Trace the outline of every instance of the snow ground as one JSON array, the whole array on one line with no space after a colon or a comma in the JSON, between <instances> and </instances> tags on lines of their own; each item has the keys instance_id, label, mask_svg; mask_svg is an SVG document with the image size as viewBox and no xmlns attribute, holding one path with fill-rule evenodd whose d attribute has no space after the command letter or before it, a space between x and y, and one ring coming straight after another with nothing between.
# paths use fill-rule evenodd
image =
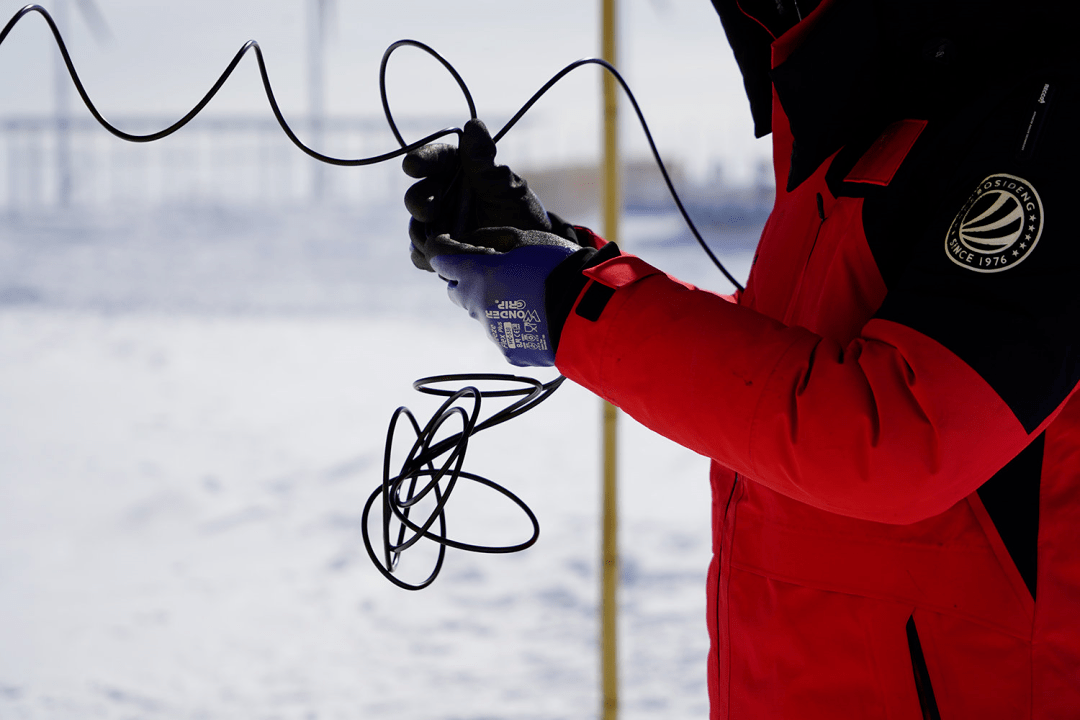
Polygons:
<instances>
[{"instance_id":1,"label":"snow ground","mask_svg":"<svg viewBox=\"0 0 1080 720\"><path fill-rule=\"evenodd\" d=\"M404 253L402 219L341 212L220 210L102 217L7 218L0 223L0 720L346 718L409 720L567 719L597 716L599 403L569 382L537 411L475 438L466 468L505 484L532 506L542 523L539 544L522 553L502 557L450 551L443 574L432 587L414 594L392 586L372 568L359 537L360 510L379 478L384 430L393 408L406 403L423 418L438 403L410 391L414 378L444 372L508 371L496 352L430 277L411 269ZM704 580L709 553L707 461L624 420L621 453L621 645L623 718L706 718ZM468 541L513 542L527 532L526 519L499 498L463 489L460 504L448 510L452 534ZM696 248L658 241L679 232L671 219L637 219L627 227L632 249L677 274L723 288ZM746 253L738 254L736 272L745 277Z\"/></svg>"}]
</instances>

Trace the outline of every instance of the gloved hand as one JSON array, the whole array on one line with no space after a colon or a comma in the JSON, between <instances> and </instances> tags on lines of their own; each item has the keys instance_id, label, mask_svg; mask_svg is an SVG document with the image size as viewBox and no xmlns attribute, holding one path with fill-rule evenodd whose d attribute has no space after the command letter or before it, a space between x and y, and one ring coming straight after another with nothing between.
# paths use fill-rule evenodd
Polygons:
<instances>
[{"instance_id":1,"label":"gloved hand","mask_svg":"<svg viewBox=\"0 0 1080 720\"><path fill-rule=\"evenodd\" d=\"M505 166L495 164L496 147L484 124L478 120L471 120L465 125L459 147L441 143L427 145L406 155L403 161L403 171L411 177L420 179L406 191L405 204L412 217L409 228L414 266L432 271L430 243L433 238L447 234L456 239L477 229L499 227L550 233L578 245L578 240L572 227L556 216L547 212L525 181Z\"/></svg>"},{"instance_id":2,"label":"gloved hand","mask_svg":"<svg viewBox=\"0 0 1080 720\"><path fill-rule=\"evenodd\" d=\"M546 285L554 270L566 261L571 265L583 263L585 256L597 253L548 232L507 227L479 229L456 240L445 234L432 237L427 244L427 254L432 268L447 282L450 299L484 325L489 335L510 363L521 366L554 366L557 336L568 308L563 297L552 303ZM548 317L552 308L563 317ZM578 261L567 259L579 255Z\"/></svg>"}]
</instances>

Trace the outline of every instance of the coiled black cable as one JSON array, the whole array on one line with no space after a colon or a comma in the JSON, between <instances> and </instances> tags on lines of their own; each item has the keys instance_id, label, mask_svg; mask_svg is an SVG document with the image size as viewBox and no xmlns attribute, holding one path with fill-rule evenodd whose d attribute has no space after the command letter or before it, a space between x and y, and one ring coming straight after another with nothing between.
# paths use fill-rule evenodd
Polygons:
<instances>
[{"instance_id":1,"label":"coiled black cable","mask_svg":"<svg viewBox=\"0 0 1080 720\"><path fill-rule=\"evenodd\" d=\"M405 589L418 590L430 585L441 571L447 547L480 553L510 553L532 546L540 535L537 517L525 503L505 487L462 469L469 441L477 433L513 419L549 398L566 379L560 376L546 384L532 378L500 374L437 375L416 381L413 388L422 393L447 398L423 428L409 409L400 406L391 417L385 445L382 482L369 497L362 512L361 529L366 550L378 570L393 583ZM293 144L316 161L339 166L367 166L397 158L441 138L462 133L460 128L446 128L409 144L400 134L390 107L386 89L386 72L390 56L401 47L415 47L435 58L455 79L468 105L471 119L477 119L476 105L461 75L436 50L416 40L399 40L388 47L382 58L379 74L380 94L386 121L401 148L366 158L338 158L318 152L301 141L286 121L275 96L261 47L255 39L245 43L201 100L176 122L161 130L141 135L129 133L109 123L93 103L81 80L55 21L44 7L31 3L17 12L0 32L0 46L20 19L35 12L47 22L81 100L98 123L116 137L129 142L144 143L164 139L189 123L210 103L250 50L255 54L265 94L279 126ZM504 546L484 546L450 539L447 530L446 509L455 486L462 480L478 483L503 495L524 512L532 526L531 537L517 544ZM573 70L586 65L598 65L617 79L633 108L666 185L684 221L703 250L730 283L740 290L744 289L708 246L687 212L675 188L640 107L624 78L611 64L599 58L585 58L567 66L554 76L492 137L497 143L551 88ZM434 566L427 578L415 584L393 574L404 551L416 546L421 539L436 542L438 548ZM394 440L403 416L417 437L397 472L391 470ZM378 505L381 511L382 553L376 552L369 529L371 511ZM483 399L519 398L482 420L480 416ZM447 383L474 383L495 382L518 387L481 390L474 384L445 389ZM442 427L456 419L461 425L459 432L437 440ZM426 500L434 506L421 522L412 517ZM458 403L472 404L470 410Z\"/></svg>"},{"instance_id":2,"label":"coiled black cable","mask_svg":"<svg viewBox=\"0 0 1080 720\"><path fill-rule=\"evenodd\" d=\"M488 479L462 470L462 465L470 439L477 433L513 419L549 398L565 380L561 375L547 384L533 378L500 374L437 375L416 381L413 388L420 392L447 398L422 429L409 408L399 407L392 416L385 446L381 485L369 497L362 512L361 525L364 544L371 560L384 576L399 587L416 591L430 585L440 573L447 547L481 553L509 553L526 549L535 543L539 535L539 524L533 511L508 489ZM461 542L448 537L445 513L446 505L457 482L462 479L478 483L499 492L519 507L531 521L532 531L529 538L517 544L505 546L487 546ZM401 553L415 545L422 538L438 543L438 554L429 577L417 583L409 583L393 574ZM394 439L402 416L409 421L416 439L397 472L392 474L392 458ZM376 551L368 530L371 510L381 501L382 554ZM518 398L486 419L480 420L482 399ZM416 506L430 495L434 495L434 506L420 524L410 518ZM481 390L475 384L446 389L441 384L495 382L519 386L506 389ZM440 428L455 418L462 422L460 432L436 442ZM472 410L467 410L458 402L470 402ZM418 488L420 478L426 478L428 483ZM432 527L437 521L439 530L433 532Z\"/></svg>"}]
</instances>

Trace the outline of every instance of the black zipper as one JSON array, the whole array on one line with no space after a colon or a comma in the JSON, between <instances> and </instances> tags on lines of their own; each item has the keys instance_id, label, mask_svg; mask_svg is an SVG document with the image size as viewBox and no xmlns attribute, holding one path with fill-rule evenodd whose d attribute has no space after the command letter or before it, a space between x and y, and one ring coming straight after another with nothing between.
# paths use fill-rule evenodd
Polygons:
<instances>
[{"instance_id":1,"label":"black zipper","mask_svg":"<svg viewBox=\"0 0 1080 720\"><path fill-rule=\"evenodd\" d=\"M1036 147L1048 112L1054 89L1050 82L1043 84L1038 96L1019 151L1019 157L1024 160L1029 160L1034 156Z\"/></svg>"},{"instance_id":2,"label":"black zipper","mask_svg":"<svg viewBox=\"0 0 1080 720\"><path fill-rule=\"evenodd\" d=\"M794 291L789 297L787 310L784 316L784 322L790 324L794 310L798 301L802 285L806 277L808 268L826 218L823 195L819 192L816 195L816 206L819 219L819 223L814 237L798 277Z\"/></svg>"},{"instance_id":3,"label":"black zipper","mask_svg":"<svg viewBox=\"0 0 1080 720\"><path fill-rule=\"evenodd\" d=\"M716 619L715 617L717 635L721 632L721 589L723 585L723 562L722 558L725 548L723 542L723 535L726 530L728 513L739 481L739 474L736 472L725 506L721 522L721 540L716 555L717 570L716 595ZM716 665L718 672L722 666L720 654L720 642L715 642Z\"/></svg>"},{"instance_id":4,"label":"black zipper","mask_svg":"<svg viewBox=\"0 0 1080 720\"><path fill-rule=\"evenodd\" d=\"M919 638L913 615L907 620L906 629L909 648L913 667L915 683L921 707L923 720L941 720L924 655Z\"/></svg>"}]
</instances>

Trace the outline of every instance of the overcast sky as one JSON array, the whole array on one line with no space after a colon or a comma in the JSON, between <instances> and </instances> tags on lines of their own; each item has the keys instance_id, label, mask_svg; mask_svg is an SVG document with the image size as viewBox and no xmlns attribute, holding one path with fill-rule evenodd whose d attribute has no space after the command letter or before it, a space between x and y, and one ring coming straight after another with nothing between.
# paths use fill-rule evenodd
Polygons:
<instances>
[{"instance_id":1,"label":"overcast sky","mask_svg":"<svg viewBox=\"0 0 1080 720\"><path fill-rule=\"evenodd\" d=\"M326 109L331 114L379 114L378 67L385 48L396 39L411 38L431 44L456 66L472 90L481 117L498 127L552 75L571 61L599 53L599 2L556 0L545 2L462 0L450 3L427 0L336 1L325 49ZM193 0L166 3L141 0L95 0L113 36L107 42L97 42L72 0L45 0L46 8L68 3L64 33L90 93L106 116L140 113L180 117L203 95L245 41L256 38L264 50L274 86L286 114L306 112L308 14L315 0ZM715 12L707 0L622 0L619 66L639 99L663 152L702 173L715 159L724 159L731 173L741 173L768 152L768 141L755 141L740 78ZM55 51L39 16L24 19L0 49L0 115L49 113L53 108ZM598 141L599 70L587 67L563 83L530 114L529 121L551 129L550 142L584 153L594 152ZM466 108L451 79L432 61L406 48L395 55L389 76L391 102L396 111L466 118ZM247 59L210 108L210 113L268 113L253 58ZM645 147L636 128L624 124L624 144L631 155ZM0 10L5 21L26 3L21 0L0 0Z\"/></svg>"}]
</instances>

